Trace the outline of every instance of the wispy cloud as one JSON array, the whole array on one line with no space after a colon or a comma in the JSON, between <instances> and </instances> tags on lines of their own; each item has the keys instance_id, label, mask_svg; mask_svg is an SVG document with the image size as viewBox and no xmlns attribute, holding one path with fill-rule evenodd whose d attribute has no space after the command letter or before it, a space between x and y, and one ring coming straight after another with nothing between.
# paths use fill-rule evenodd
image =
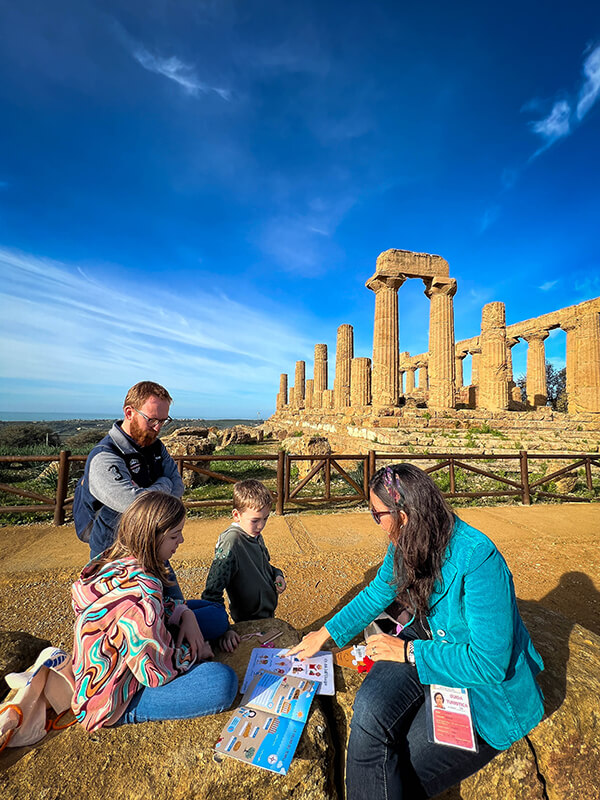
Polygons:
<instances>
[{"instance_id":1,"label":"wispy cloud","mask_svg":"<svg viewBox=\"0 0 600 800\"><path fill-rule=\"evenodd\" d=\"M88 266L85 271L58 262L0 248L0 272L2 279L0 298L4 311L0 323L0 334L4 345L0 362L0 376L15 381L36 381L54 385L75 383L85 385L125 387L149 375L177 391L189 391L208 399L217 408L220 397L239 397L245 393L262 397L264 411L273 405L281 371L298 358L298 353L309 352L311 345L278 314L270 314L214 291L193 289L184 296L169 296L160 288L145 284L143 293L125 278L116 285Z\"/></svg>"},{"instance_id":2,"label":"wispy cloud","mask_svg":"<svg viewBox=\"0 0 600 800\"><path fill-rule=\"evenodd\" d=\"M589 53L584 61L582 69L584 80L578 92L578 99L574 110L575 99L563 98L554 102L550 111L543 119L529 123L533 132L541 137L543 141L542 146L535 152L531 158L535 158L550 147L557 141L571 134L577 125L580 124L600 96L600 45L596 45ZM533 110L540 107L540 101L536 99L530 101L523 106L523 110Z\"/></svg>"},{"instance_id":3,"label":"wispy cloud","mask_svg":"<svg viewBox=\"0 0 600 800\"><path fill-rule=\"evenodd\" d=\"M480 227L480 233L482 233L490 227L498 218L500 214L500 206L496 205L486 209L481 220Z\"/></svg>"},{"instance_id":4,"label":"wispy cloud","mask_svg":"<svg viewBox=\"0 0 600 800\"><path fill-rule=\"evenodd\" d=\"M228 102L231 98L231 92L226 89L209 85L199 79L193 66L184 63L177 56L164 57L151 53L143 45L136 45L133 50L132 55L142 67L149 71L163 76L173 81L179 85L188 93L192 95L204 94L214 92Z\"/></svg>"},{"instance_id":5,"label":"wispy cloud","mask_svg":"<svg viewBox=\"0 0 600 800\"><path fill-rule=\"evenodd\" d=\"M537 287L541 290L545 292L551 290L553 287L557 285L559 281L558 280L554 280L552 281L548 281Z\"/></svg>"}]
</instances>

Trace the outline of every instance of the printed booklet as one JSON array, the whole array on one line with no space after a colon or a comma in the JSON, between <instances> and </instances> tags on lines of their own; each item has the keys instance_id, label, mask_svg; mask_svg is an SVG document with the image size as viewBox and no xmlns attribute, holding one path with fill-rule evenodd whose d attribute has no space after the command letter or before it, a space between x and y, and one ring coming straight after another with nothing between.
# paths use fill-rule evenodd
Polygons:
<instances>
[{"instance_id":1,"label":"printed booklet","mask_svg":"<svg viewBox=\"0 0 600 800\"><path fill-rule=\"evenodd\" d=\"M261 670L267 671L280 675L289 675L318 682L317 694L328 695L335 695L333 661L333 654L328 651L321 651L309 659L303 661L294 656L290 657L287 656L288 649L255 648L252 651L241 691L245 692L255 675Z\"/></svg>"},{"instance_id":2,"label":"printed booklet","mask_svg":"<svg viewBox=\"0 0 600 800\"><path fill-rule=\"evenodd\" d=\"M234 711L215 746L216 753L228 756L279 774L286 774L288 770L307 719L312 700L319 685L314 681L288 675L281 675L260 671L253 679L238 708Z\"/></svg>"}]
</instances>

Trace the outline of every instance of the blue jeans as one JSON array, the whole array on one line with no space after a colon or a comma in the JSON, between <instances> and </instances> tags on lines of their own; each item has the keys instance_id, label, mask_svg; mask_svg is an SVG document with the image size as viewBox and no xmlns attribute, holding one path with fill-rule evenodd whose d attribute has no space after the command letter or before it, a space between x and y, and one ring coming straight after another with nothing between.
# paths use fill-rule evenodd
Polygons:
<instances>
[{"instance_id":1,"label":"blue jeans","mask_svg":"<svg viewBox=\"0 0 600 800\"><path fill-rule=\"evenodd\" d=\"M230 707L237 693L238 681L235 673L229 666L216 662L202 662L168 683L158 687L146 687L138 691L116 725L145 722L192 718L218 713Z\"/></svg>"},{"instance_id":2,"label":"blue jeans","mask_svg":"<svg viewBox=\"0 0 600 800\"><path fill-rule=\"evenodd\" d=\"M205 639L209 641L217 639L224 634L229 627L229 620L224 606L219 603L197 599L188 599L185 604L194 612L201 631Z\"/></svg>"},{"instance_id":3,"label":"blue jeans","mask_svg":"<svg viewBox=\"0 0 600 800\"><path fill-rule=\"evenodd\" d=\"M499 753L478 736L479 753L475 753L428 742L424 698L424 687L419 681L415 667L409 664L392 662L377 662L367 675L356 696L348 746L346 772L347 800L417 800L437 795L477 771Z\"/></svg>"}]
</instances>

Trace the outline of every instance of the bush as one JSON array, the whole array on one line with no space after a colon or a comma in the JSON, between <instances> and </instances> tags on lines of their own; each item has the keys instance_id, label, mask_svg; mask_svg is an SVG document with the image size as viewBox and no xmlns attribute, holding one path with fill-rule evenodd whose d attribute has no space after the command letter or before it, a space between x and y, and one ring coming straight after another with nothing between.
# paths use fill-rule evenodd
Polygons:
<instances>
[{"instance_id":1,"label":"bush","mask_svg":"<svg viewBox=\"0 0 600 800\"><path fill-rule=\"evenodd\" d=\"M26 447L45 445L52 447L56 447L60 445L60 437L53 431L51 427L45 424L27 423L17 423L0 427L0 447L18 449Z\"/></svg>"},{"instance_id":2,"label":"bush","mask_svg":"<svg viewBox=\"0 0 600 800\"><path fill-rule=\"evenodd\" d=\"M108 432L96 429L85 429L69 437L65 443L66 448L70 450L84 449L91 450Z\"/></svg>"}]
</instances>

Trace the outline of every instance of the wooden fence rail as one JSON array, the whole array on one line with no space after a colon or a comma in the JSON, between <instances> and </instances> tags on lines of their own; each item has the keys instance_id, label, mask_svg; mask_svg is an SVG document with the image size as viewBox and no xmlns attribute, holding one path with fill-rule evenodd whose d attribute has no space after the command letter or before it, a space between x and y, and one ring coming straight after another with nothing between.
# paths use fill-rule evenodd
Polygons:
<instances>
[{"instance_id":1,"label":"wooden fence rail","mask_svg":"<svg viewBox=\"0 0 600 800\"><path fill-rule=\"evenodd\" d=\"M382 453L371 450L367 454L291 455L282 451L277 454L227 455L212 454L195 456L173 455L181 475L188 469L226 484L234 484L239 478L208 468L216 462L276 462L276 488L273 492L277 514L283 515L287 506L317 503L333 504L344 502L368 503L369 481L376 471L379 462L430 462L423 470L430 474L448 471L448 490L442 493L448 498L520 497L522 504L530 505L533 497L578 502L591 502L595 501L592 467L600 467L600 454L560 453L543 454L521 451L517 454ZM37 501L36 505L0 506L0 513L54 513L54 523L61 526L73 502L73 496L68 496L70 464L86 462L87 456L71 455L70 451L62 451L56 456L0 456L0 465L8 463L58 462L56 491L54 497L0 483L0 491ZM543 490L541 486L575 472L582 467L585 472L585 483L590 496L584 497ZM493 480L501 485L501 490L457 491L457 469ZM520 477L516 480L467 462L518 462L514 470ZM564 467L535 479L531 477L536 461L569 461ZM230 497L208 500L185 500L186 508L222 507L231 505ZM332 494L332 471L354 492L349 494ZM300 462L311 462L305 476L292 487L293 467ZM301 495L302 491L314 480L323 480L324 494ZM356 480L340 462L350 462L362 467L362 474Z\"/></svg>"}]
</instances>

